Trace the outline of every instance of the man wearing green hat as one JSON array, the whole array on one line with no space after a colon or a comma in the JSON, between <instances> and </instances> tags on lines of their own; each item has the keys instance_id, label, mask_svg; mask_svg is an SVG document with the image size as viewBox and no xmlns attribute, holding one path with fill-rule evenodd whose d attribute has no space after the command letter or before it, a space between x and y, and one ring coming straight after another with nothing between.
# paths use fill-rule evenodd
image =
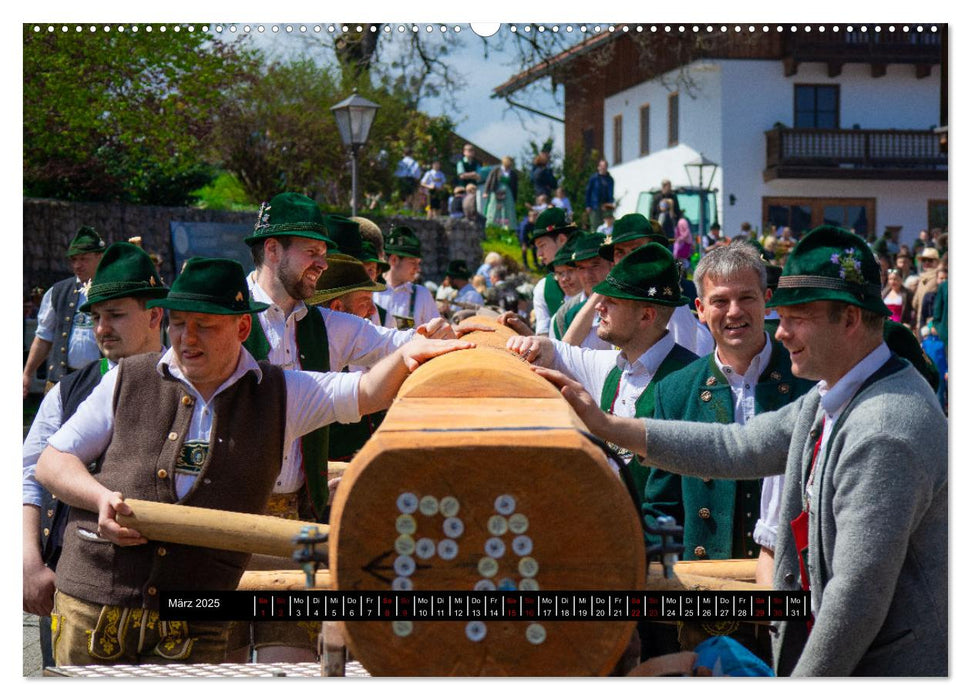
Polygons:
<instances>
[{"instance_id":1,"label":"man wearing green hat","mask_svg":"<svg viewBox=\"0 0 971 700\"><path fill-rule=\"evenodd\" d=\"M541 264L548 266L552 264L557 252L564 246L570 237L577 229L576 224L568 222L565 210L555 207L549 207L540 214L529 234L529 243L535 245L536 253ZM533 308L535 316L535 334L540 335L549 334L550 322L552 316L564 302L566 295L551 271L535 285L533 293Z\"/></svg>"},{"instance_id":2,"label":"man wearing green hat","mask_svg":"<svg viewBox=\"0 0 971 700\"><path fill-rule=\"evenodd\" d=\"M810 591L812 620L779 622L772 645L776 675L821 676L932 676L948 674L948 589L947 422L932 390L915 368L891 353L883 339L884 318L890 314L881 300L879 266L862 238L842 229L824 225L808 233L791 251L770 305L778 309L781 321L776 335L790 353L793 374L819 383L803 397L779 410L754 417L743 426L652 420L627 420L603 414L578 383L545 370L593 432L637 452L666 471L711 478L757 478L785 472L773 589Z\"/></svg>"},{"instance_id":3,"label":"man wearing green hat","mask_svg":"<svg viewBox=\"0 0 971 700\"><path fill-rule=\"evenodd\" d=\"M677 265L671 253L655 242L635 250L615 266L603 281L592 289L602 297L597 310L600 317L596 335L618 350L594 350L576 347L544 336L512 336L506 346L532 363L564 372L577 379L590 394L599 397L603 410L623 416L647 416L652 414L654 406L654 386L664 377L698 358L677 343L666 328L675 307L689 302L681 293ZM621 455L630 465L637 495L643 493L648 471L627 451Z\"/></svg>"},{"instance_id":4,"label":"man wearing green hat","mask_svg":"<svg viewBox=\"0 0 971 700\"><path fill-rule=\"evenodd\" d=\"M406 226L394 226L384 241L384 248L390 267L385 277L388 287L384 292L375 292L373 301L377 307L381 326L403 330L418 327L441 317L434 299L427 288L414 282L420 271L422 253L420 241L412 229Z\"/></svg>"},{"instance_id":5,"label":"man wearing green hat","mask_svg":"<svg viewBox=\"0 0 971 700\"><path fill-rule=\"evenodd\" d=\"M82 226L70 243L66 253L75 276L56 283L43 295L38 315L38 325L23 371L23 397L26 398L34 373L47 358L47 390L64 375L99 358L100 354L94 336L89 315L79 310L86 300L84 288L94 273L106 246L104 241L92 227Z\"/></svg>"},{"instance_id":6,"label":"man wearing green hat","mask_svg":"<svg viewBox=\"0 0 971 700\"><path fill-rule=\"evenodd\" d=\"M43 399L23 445L23 570L24 610L41 616L40 633L44 666L52 666L50 615L54 591L54 573L60 554L64 528L69 509L38 484L35 477L36 463L49 438L69 419L106 373L114 368L120 359L142 353L159 351L162 309L146 309L148 299L164 297L167 292L149 255L140 248L120 241L107 248L96 270L85 302L79 309L91 315L95 338L103 357L64 377Z\"/></svg>"},{"instance_id":7,"label":"man wearing green hat","mask_svg":"<svg viewBox=\"0 0 971 700\"><path fill-rule=\"evenodd\" d=\"M119 525L116 515L132 513L126 497L249 513L262 513L280 473L280 460L295 439L330 422L359 420L361 414L387 407L407 374L427 358L472 345L466 342L419 339L401 348L365 374L285 371L267 362L257 363L242 344L252 328L253 315L266 305L251 301L242 267L231 260L191 258L164 299L149 300L147 306L169 309L171 349L160 356L154 353L127 358L108 374L74 415L50 440L37 465L37 480L72 506L57 574L53 617L57 630L54 652L57 664L221 662L226 654L228 623L158 621L159 595L163 590L235 590L250 555L183 545L151 543L136 530ZM97 478L89 473L85 465L98 459L100 468Z\"/></svg>"},{"instance_id":8,"label":"man wearing green hat","mask_svg":"<svg viewBox=\"0 0 971 700\"><path fill-rule=\"evenodd\" d=\"M357 315L308 306L306 301L315 295L329 266L328 257L347 262L364 255L358 222L338 215L323 216L313 199L297 193L280 193L262 206L252 235L243 240L251 248L255 269L246 279L251 296L262 308L244 345L255 358L288 369L337 372L351 364L361 369L371 366L413 338L415 330L403 332L377 327ZM267 510L272 515L325 522L328 516L327 464L330 426L324 426L293 442L284 456ZM296 623L267 622L254 625L253 641L262 661L313 661L316 657L316 634L302 632ZM442 329L429 324L417 332L431 336L445 337ZM446 332L452 329L442 320L438 320Z\"/></svg>"},{"instance_id":9,"label":"man wearing green hat","mask_svg":"<svg viewBox=\"0 0 971 700\"><path fill-rule=\"evenodd\" d=\"M613 265L598 254L599 248L603 241L603 236L581 231L578 235L571 254L571 264L576 270L576 276L581 288L581 292L561 306L554 315L551 324L551 332L555 338L574 345L599 350L610 350L613 346L597 336L597 328L599 324L599 317L594 311L592 323L578 323L571 338L566 337L571 330L573 322L585 303L593 294L593 288L605 279ZM571 340L574 335L576 340Z\"/></svg>"},{"instance_id":10,"label":"man wearing green hat","mask_svg":"<svg viewBox=\"0 0 971 700\"><path fill-rule=\"evenodd\" d=\"M658 222L648 219L637 212L622 216L616 223L612 234L606 238L599 251L601 256L615 264L628 253L649 242L656 242L671 251L672 240L666 237ZM688 306L681 306L675 310L668 327L674 336L676 342L700 356L710 354L715 347L710 332L692 314ZM593 308L600 299L594 298L577 315L580 319L579 324L590 323L594 315ZM684 294L690 299L696 298L696 289L691 281L681 278L681 284Z\"/></svg>"}]
</instances>

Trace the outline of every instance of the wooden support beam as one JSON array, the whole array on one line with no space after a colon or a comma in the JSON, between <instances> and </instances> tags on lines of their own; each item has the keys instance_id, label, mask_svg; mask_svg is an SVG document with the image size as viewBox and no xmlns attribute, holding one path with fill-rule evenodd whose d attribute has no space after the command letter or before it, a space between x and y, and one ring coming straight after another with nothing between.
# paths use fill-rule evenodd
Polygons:
<instances>
[{"instance_id":1,"label":"wooden support beam","mask_svg":"<svg viewBox=\"0 0 971 700\"><path fill-rule=\"evenodd\" d=\"M842 72L843 65L842 61L828 61L827 64L827 75L831 78L839 76Z\"/></svg>"},{"instance_id":2,"label":"wooden support beam","mask_svg":"<svg viewBox=\"0 0 971 700\"><path fill-rule=\"evenodd\" d=\"M871 77L875 78L879 78L885 76L887 71L887 63L871 63Z\"/></svg>"},{"instance_id":3,"label":"wooden support beam","mask_svg":"<svg viewBox=\"0 0 971 700\"><path fill-rule=\"evenodd\" d=\"M932 67L930 64L915 64L915 72L916 78L921 79L928 77L930 75Z\"/></svg>"},{"instance_id":4,"label":"wooden support beam","mask_svg":"<svg viewBox=\"0 0 971 700\"><path fill-rule=\"evenodd\" d=\"M798 71L799 61L790 56L783 59L784 77L790 77L796 75Z\"/></svg>"}]
</instances>

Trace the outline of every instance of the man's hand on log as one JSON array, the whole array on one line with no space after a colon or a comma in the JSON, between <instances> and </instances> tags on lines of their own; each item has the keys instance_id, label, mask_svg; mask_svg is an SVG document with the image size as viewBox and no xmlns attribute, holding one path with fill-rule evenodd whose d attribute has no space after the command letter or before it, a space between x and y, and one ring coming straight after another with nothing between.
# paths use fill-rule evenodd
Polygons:
<instances>
[{"instance_id":1,"label":"man's hand on log","mask_svg":"<svg viewBox=\"0 0 971 700\"><path fill-rule=\"evenodd\" d=\"M532 335L528 336L517 335L509 338L506 345L507 349L518 354L529 362L535 365L548 368L552 367L556 357L556 353L553 343L548 337Z\"/></svg>"},{"instance_id":2,"label":"man's hand on log","mask_svg":"<svg viewBox=\"0 0 971 700\"><path fill-rule=\"evenodd\" d=\"M426 361L435 357L451 352L476 347L473 342L458 340L433 340L417 336L401 347L402 358L409 372L413 372L419 366Z\"/></svg>"},{"instance_id":3,"label":"man's hand on log","mask_svg":"<svg viewBox=\"0 0 971 700\"><path fill-rule=\"evenodd\" d=\"M580 383L557 371L534 366L532 370L559 388L560 392L592 433L603 439L616 445L630 450L640 457L645 457L647 441L643 420L638 418L624 418L609 414L601 410L598 404Z\"/></svg>"},{"instance_id":4,"label":"man's hand on log","mask_svg":"<svg viewBox=\"0 0 971 700\"><path fill-rule=\"evenodd\" d=\"M132 511L129 505L125 503L121 492L110 492L106 488L98 500L98 536L120 546L131 546L148 543L147 539L134 529L122 526L116 520L116 514L131 515Z\"/></svg>"},{"instance_id":5,"label":"man's hand on log","mask_svg":"<svg viewBox=\"0 0 971 700\"><path fill-rule=\"evenodd\" d=\"M495 320L498 324L507 326L520 335L527 336L532 334L533 330L522 318L519 314L513 311L505 311Z\"/></svg>"},{"instance_id":6,"label":"man's hand on log","mask_svg":"<svg viewBox=\"0 0 971 700\"><path fill-rule=\"evenodd\" d=\"M591 395L585 390L581 384L558 371L541 367L533 367L535 372L558 388L563 396L571 406L591 432L600 436L605 423L606 414L600 408Z\"/></svg>"},{"instance_id":7,"label":"man's hand on log","mask_svg":"<svg viewBox=\"0 0 971 700\"><path fill-rule=\"evenodd\" d=\"M421 325L416 328L416 334L431 339L449 340L458 338L449 322L443 317L433 319L427 323Z\"/></svg>"}]
</instances>

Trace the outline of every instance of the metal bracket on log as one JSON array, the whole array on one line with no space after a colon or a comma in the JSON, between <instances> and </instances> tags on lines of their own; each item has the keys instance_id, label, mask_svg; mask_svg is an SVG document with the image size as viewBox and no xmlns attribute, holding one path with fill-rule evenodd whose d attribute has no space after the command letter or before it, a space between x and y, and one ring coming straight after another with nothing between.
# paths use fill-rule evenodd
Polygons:
<instances>
[{"instance_id":1,"label":"metal bracket on log","mask_svg":"<svg viewBox=\"0 0 971 700\"><path fill-rule=\"evenodd\" d=\"M321 563L326 563L328 559L326 551L318 551L315 545L327 542L328 538L328 532L321 532L317 525L305 525L297 536L293 538L293 543L301 546L293 552L293 559L299 563L306 576L306 587L310 589L314 588L316 571Z\"/></svg>"}]
</instances>

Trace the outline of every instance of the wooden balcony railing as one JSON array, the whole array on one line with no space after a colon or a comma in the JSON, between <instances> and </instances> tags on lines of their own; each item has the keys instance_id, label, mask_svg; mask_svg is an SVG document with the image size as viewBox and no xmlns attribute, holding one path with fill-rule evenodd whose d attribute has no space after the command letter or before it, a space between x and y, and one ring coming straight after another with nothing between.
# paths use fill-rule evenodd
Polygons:
<instances>
[{"instance_id":1,"label":"wooden balcony railing","mask_svg":"<svg viewBox=\"0 0 971 700\"><path fill-rule=\"evenodd\" d=\"M807 177L812 178L893 179L946 180L948 166L947 155L941 151L939 136L932 130L880 130L802 129L776 128L765 132L767 160L763 179Z\"/></svg>"}]
</instances>

